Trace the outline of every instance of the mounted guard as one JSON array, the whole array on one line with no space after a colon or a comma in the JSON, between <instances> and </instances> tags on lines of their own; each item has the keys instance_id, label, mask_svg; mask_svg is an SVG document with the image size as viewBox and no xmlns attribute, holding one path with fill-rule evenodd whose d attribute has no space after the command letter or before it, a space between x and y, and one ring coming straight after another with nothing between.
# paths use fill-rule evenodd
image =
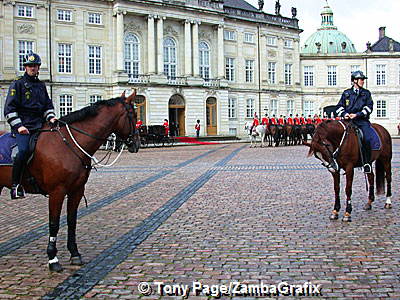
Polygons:
<instances>
[{"instance_id":1,"label":"mounted guard","mask_svg":"<svg viewBox=\"0 0 400 300\"><path fill-rule=\"evenodd\" d=\"M45 121L52 123L56 122L53 103L49 97L45 85L38 77L41 64L41 59L39 55L35 53L30 53L25 56L23 64L25 71L24 75L13 82L10 87L6 100L4 110L4 114L7 121L11 125L12 134L15 135L18 148L18 153L14 159L12 173L11 199L25 198L25 191L21 184L21 180L24 168L29 157L29 144L31 137L35 135L42 126Z\"/></svg>"}]
</instances>

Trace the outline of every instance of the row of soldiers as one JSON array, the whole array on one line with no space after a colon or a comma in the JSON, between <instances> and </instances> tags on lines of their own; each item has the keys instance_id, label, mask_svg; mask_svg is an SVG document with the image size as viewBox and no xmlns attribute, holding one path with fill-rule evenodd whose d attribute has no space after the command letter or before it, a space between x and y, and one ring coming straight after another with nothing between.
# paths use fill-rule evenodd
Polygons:
<instances>
[{"instance_id":1,"label":"row of soldiers","mask_svg":"<svg viewBox=\"0 0 400 300\"><path fill-rule=\"evenodd\" d=\"M267 113L265 116L261 120L261 125L303 125L312 124L317 125L327 120L335 120L333 119L339 120L339 117L333 118L334 117L329 118L325 115L322 119L320 115L315 114L313 118L311 116L305 117L303 113L300 117L297 113L294 118L291 113L288 117L282 115L278 118L274 115L270 118ZM254 113L253 123L252 126L254 127L260 125L260 122L257 113Z\"/></svg>"}]
</instances>

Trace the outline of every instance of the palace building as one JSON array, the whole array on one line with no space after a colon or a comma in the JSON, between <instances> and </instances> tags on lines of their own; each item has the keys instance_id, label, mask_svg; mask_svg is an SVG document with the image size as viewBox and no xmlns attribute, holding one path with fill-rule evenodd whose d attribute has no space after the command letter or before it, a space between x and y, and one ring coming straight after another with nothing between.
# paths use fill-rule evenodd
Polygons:
<instances>
[{"instance_id":1,"label":"palace building","mask_svg":"<svg viewBox=\"0 0 400 300\"><path fill-rule=\"evenodd\" d=\"M139 119L148 125L162 124L164 118L177 126L179 135L194 135L196 119L201 121L201 135L244 135L244 123L252 120L254 113L271 115L308 114L330 112L345 88L349 87L351 70L362 69L369 77L367 83L375 102L374 118L395 134L399 117L400 48L398 43L385 36L384 28L381 28L379 40L362 53L356 52L350 40L333 25L333 11L327 6L323 8L321 28L307 40L304 45L300 45L300 30L294 7L290 17L281 16L279 6L274 13L266 13L241 0L35 0L13 1L3 0L0 9L0 101L2 110L11 80L23 73L22 57L31 51L38 53L42 59L40 78L45 81L50 95L60 116L99 100L114 97L131 88L138 88L136 103ZM8 128L2 113L0 120L2 128Z\"/></svg>"}]
</instances>

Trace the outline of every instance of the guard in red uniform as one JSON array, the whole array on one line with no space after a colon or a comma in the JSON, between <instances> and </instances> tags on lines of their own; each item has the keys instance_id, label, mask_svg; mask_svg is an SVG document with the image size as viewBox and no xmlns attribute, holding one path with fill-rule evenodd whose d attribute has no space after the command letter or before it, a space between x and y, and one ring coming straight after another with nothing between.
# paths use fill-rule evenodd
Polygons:
<instances>
[{"instance_id":1,"label":"guard in red uniform","mask_svg":"<svg viewBox=\"0 0 400 300\"><path fill-rule=\"evenodd\" d=\"M135 129L139 129L143 124L144 123L140 120L139 119L136 123L135 127L137 128Z\"/></svg>"},{"instance_id":2,"label":"guard in red uniform","mask_svg":"<svg viewBox=\"0 0 400 300\"><path fill-rule=\"evenodd\" d=\"M310 114L306 120L306 124L313 124L313 118L312 120L311 116Z\"/></svg>"},{"instance_id":3,"label":"guard in red uniform","mask_svg":"<svg viewBox=\"0 0 400 300\"><path fill-rule=\"evenodd\" d=\"M271 125L276 125L277 123L277 121L275 115L273 115L273 116L270 120Z\"/></svg>"},{"instance_id":4,"label":"guard in red uniform","mask_svg":"<svg viewBox=\"0 0 400 300\"><path fill-rule=\"evenodd\" d=\"M300 123L301 125L305 125L306 123L306 121L304 117L304 114L302 114L300 118Z\"/></svg>"},{"instance_id":5,"label":"guard in red uniform","mask_svg":"<svg viewBox=\"0 0 400 300\"><path fill-rule=\"evenodd\" d=\"M300 119L298 115L297 113L294 119L294 124L296 125L300 125Z\"/></svg>"},{"instance_id":6,"label":"guard in red uniform","mask_svg":"<svg viewBox=\"0 0 400 300\"><path fill-rule=\"evenodd\" d=\"M287 124L290 125L294 125L294 121L292 115L291 113L287 119Z\"/></svg>"},{"instance_id":7,"label":"guard in red uniform","mask_svg":"<svg viewBox=\"0 0 400 300\"><path fill-rule=\"evenodd\" d=\"M317 115L314 121L315 121L315 124L318 125L323 122L322 121L322 120L319 115Z\"/></svg>"},{"instance_id":8,"label":"guard in red uniform","mask_svg":"<svg viewBox=\"0 0 400 300\"><path fill-rule=\"evenodd\" d=\"M164 119L164 121L163 125L165 129L165 135L168 136L169 134L169 127L168 120L166 119Z\"/></svg>"},{"instance_id":9,"label":"guard in red uniform","mask_svg":"<svg viewBox=\"0 0 400 300\"><path fill-rule=\"evenodd\" d=\"M261 124L264 125L269 125L269 121L268 114L264 114L266 115L262 118Z\"/></svg>"},{"instance_id":10,"label":"guard in red uniform","mask_svg":"<svg viewBox=\"0 0 400 300\"><path fill-rule=\"evenodd\" d=\"M253 132L254 128L256 128L259 124L259 120L256 112L255 111L252 125L250 129L250 132Z\"/></svg>"},{"instance_id":11,"label":"guard in red uniform","mask_svg":"<svg viewBox=\"0 0 400 300\"><path fill-rule=\"evenodd\" d=\"M278 120L278 124L280 125L284 125L285 123L284 119L282 115L280 115L280 118Z\"/></svg>"}]
</instances>

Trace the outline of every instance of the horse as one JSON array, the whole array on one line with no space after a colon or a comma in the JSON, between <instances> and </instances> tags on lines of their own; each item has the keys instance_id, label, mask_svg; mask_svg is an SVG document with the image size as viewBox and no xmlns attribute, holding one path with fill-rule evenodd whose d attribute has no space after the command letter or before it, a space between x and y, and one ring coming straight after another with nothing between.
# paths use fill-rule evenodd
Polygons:
<instances>
[{"instance_id":1,"label":"horse","mask_svg":"<svg viewBox=\"0 0 400 300\"><path fill-rule=\"evenodd\" d=\"M334 182L335 200L334 208L330 217L331 220L337 220L340 208L340 169L345 170L346 180L346 186L345 190L346 196L346 211L341 221L351 222L352 203L351 205L352 186L354 174L354 168L362 166L360 163L360 158L359 143L355 126L351 121L343 121L327 120L318 125L312 138L311 143L303 142L305 145L310 147L308 156L314 154L316 158L322 161L322 163L332 174ZM385 208L392 208L391 199L391 186L392 176L391 171L392 145L391 136L385 128L378 124L372 124L378 135L382 144L380 150L373 150L371 154L372 161L375 161L375 167L376 175L372 172L367 174L369 187L368 203L363 207L367 210L372 209L372 203L375 199L374 192L374 175L376 178L376 189L377 195L384 194L385 188L384 184L385 178L387 183ZM335 156L339 169L337 172L332 166Z\"/></svg>"},{"instance_id":2,"label":"horse","mask_svg":"<svg viewBox=\"0 0 400 300\"><path fill-rule=\"evenodd\" d=\"M253 147L253 141L254 143L254 148L256 145L257 140L256 137L259 136L260 136L261 140L261 147L264 147L264 143L267 131L268 130L266 125L259 125L254 128L256 129L251 132L252 123L250 122L246 122L244 128L248 135L250 139L251 143L250 147Z\"/></svg>"},{"instance_id":3,"label":"horse","mask_svg":"<svg viewBox=\"0 0 400 300\"><path fill-rule=\"evenodd\" d=\"M91 163L92 159L96 162L93 155L106 140L110 134L114 133L125 141L129 152L137 152L137 140L135 136L136 113L133 104L135 93L126 98L124 93L119 97L107 100L102 100L60 118L56 126L44 125L40 131L33 157L26 167L23 178L22 183L27 193L38 193L37 189L28 179L28 175L33 176L40 191L44 195L49 195L49 239L47 249L49 271L61 273L62 267L58 260L56 244L61 211L65 196L67 196L67 218L68 232L67 247L71 255L70 261L72 265L82 265L83 261L76 242L76 234L77 212L80 201L84 194L84 190L92 167ZM12 166L0 166L0 192L3 187L11 188L11 178Z\"/></svg>"}]
</instances>

